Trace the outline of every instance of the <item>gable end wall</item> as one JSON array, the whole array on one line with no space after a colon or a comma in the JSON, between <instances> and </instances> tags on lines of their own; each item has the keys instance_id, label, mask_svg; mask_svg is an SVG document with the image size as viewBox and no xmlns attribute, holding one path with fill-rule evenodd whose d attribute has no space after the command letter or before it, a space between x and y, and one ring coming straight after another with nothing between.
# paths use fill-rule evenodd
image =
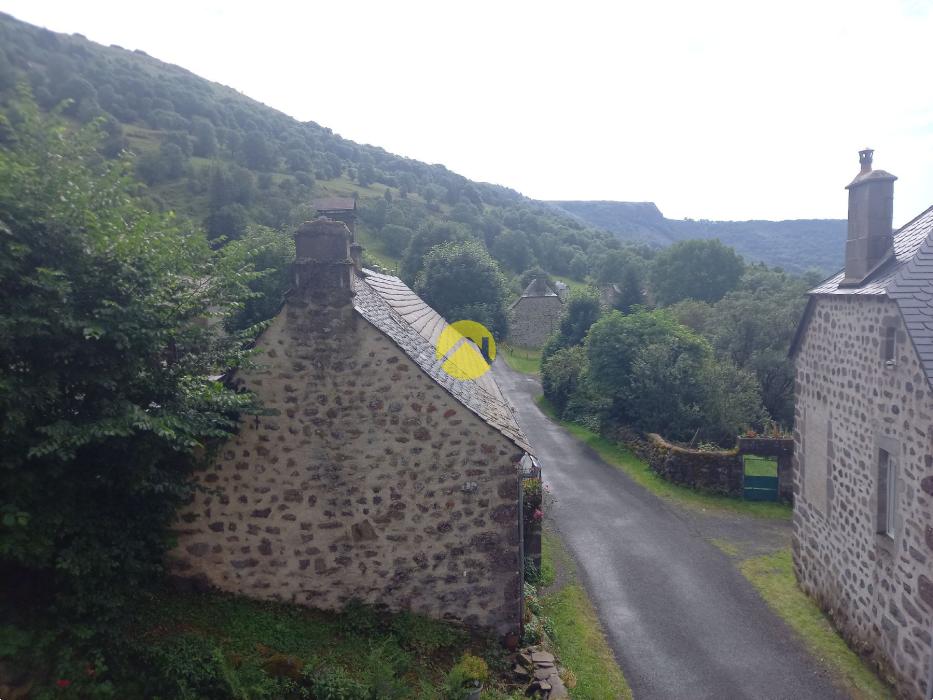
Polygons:
<instances>
[{"instance_id":1,"label":"gable end wall","mask_svg":"<svg viewBox=\"0 0 933 700\"><path fill-rule=\"evenodd\" d=\"M532 348L543 346L552 333L557 330L562 312L563 305L558 296L520 298L510 311L510 317L509 340L511 344Z\"/></svg>"},{"instance_id":2,"label":"gable end wall","mask_svg":"<svg viewBox=\"0 0 933 700\"><path fill-rule=\"evenodd\" d=\"M259 340L258 368L239 377L277 416L243 417L238 434L221 449L215 464L197 477L211 492L199 494L180 514L177 546L169 560L174 572L234 593L339 610L350 598L493 629L502 634L519 630L521 622L520 473L521 450L463 406L419 369L396 345L352 309L316 309L291 301Z\"/></svg>"},{"instance_id":3,"label":"gable end wall","mask_svg":"<svg viewBox=\"0 0 933 700\"><path fill-rule=\"evenodd\" d=\"M921 698L931 672L933 616L933 397L895 302L883 297L839 296L814 298L811 316L796 357L794 565L801 585L821 605L856 648L869 651L895 677L902 696ZM881 448L896 456L899 465L897 530L893 539L878 534L878 457ZM893 324L897 327L897 366L887 369L881 355L885 326Z\"/></svg>"}]
</instances>

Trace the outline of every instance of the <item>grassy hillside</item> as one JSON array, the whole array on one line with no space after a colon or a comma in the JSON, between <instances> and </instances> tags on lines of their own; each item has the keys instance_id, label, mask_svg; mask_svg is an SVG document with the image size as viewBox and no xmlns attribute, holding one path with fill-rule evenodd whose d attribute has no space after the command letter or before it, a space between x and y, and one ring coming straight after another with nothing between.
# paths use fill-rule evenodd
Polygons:
<instances>
[{"instance_id":1,"label":"grassy hillside","mask_svg":"<svg viewBox=\"0 0 933 700\"><path fill-rule=\"evenodd\" d=\"M613 232L623 241L643 241L664 247L680 240L717 238L733 248L748 260L762 262L796 273L814 269L824 273L833 272L842 266L847 225L844 220L726 221L666 219L653 203L640 203L601 201L559 201L551 203L558 209L577 217L581 222Z\"/></svg>"},{"instance_id":2,"label":"grassy hillside","mask_svg":"<svg viewBox=\"0 0 933 700\"><path fill-rule=\"evenodd\" d=\"M204 227L210 237L237 238L252 224L287 229L312 216L312 198L333 193L358 197L360 209L360 237L372 260L394 268L415 228L443 219L461 224L490 251L507 273L519 273L537 264L555 274L582 279L609 250L620 247L614 237L505 187L471 181L439 165L431 165L395 155L377 147L353 142L314 122L300 122L230 89L134 50L99 45L79 35L57 34L0 13L0 141L15 132L17 92L27 87L44 110L58 109L76 124L99 119L107 136L101 151L112 159L126 149L135 156L135 170L155 208L174 211Z\"/></svg>"}]
</instances>

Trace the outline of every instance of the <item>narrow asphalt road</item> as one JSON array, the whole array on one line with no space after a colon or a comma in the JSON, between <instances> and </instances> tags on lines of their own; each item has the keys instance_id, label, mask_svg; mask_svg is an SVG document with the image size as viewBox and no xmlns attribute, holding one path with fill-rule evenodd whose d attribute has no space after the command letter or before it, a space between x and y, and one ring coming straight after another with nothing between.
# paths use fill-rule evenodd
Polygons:
<instances>
[{"instance_id":1,"label":"narrow asphalt road","mask_svg":"<svg viewBox=\"0 0 933 700\"><path fill-rule=\"evenodd\" d=\"M760 699L824 700L847 697L832 682L786 626L768 607L725 554L704 539L692 520L648 492L542 414L533 401L540 392L540 383L498 361L492 371L502 390L516 408L518 420L534 448L554 499L546 517L552 520L577 563L581 578L597 609L611 645L637 700Z\"/></svg>"}]
</instances>

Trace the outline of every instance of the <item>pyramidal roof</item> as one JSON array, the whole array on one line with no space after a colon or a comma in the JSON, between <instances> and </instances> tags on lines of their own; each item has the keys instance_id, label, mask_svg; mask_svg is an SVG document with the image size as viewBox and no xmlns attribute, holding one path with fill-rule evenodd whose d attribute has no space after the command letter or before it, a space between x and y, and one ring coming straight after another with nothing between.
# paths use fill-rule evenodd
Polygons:
<instances>
[{"instance_id":1,"label":"pyramidal roof","mask_svg":"<svg viewBox=\"0 0 933 700\"><path fill-rule=\"evenodd\" d=\"M547 284L547 282L542 278L536 276L528 285L522 293L522 297L537 297L558 296Z\"/></svg>"}]
</instances>

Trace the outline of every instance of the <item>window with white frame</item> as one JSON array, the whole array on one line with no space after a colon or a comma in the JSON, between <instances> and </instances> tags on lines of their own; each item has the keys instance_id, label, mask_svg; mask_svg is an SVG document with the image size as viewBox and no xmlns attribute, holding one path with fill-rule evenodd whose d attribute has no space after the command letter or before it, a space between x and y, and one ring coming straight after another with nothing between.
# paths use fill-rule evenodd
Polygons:
<instances>
[{"instance_id":1,"label":"window with white frame","mask_svg":"<svg viewBox=\"0 0 933 700\"><path fill-rule=\"evenodd\" d=\"M878 468L877 517L877 533L893 538L896 531L897 497L897 462L895 456L883 449L879 449Z\"/></svg>"}]
</instances>

